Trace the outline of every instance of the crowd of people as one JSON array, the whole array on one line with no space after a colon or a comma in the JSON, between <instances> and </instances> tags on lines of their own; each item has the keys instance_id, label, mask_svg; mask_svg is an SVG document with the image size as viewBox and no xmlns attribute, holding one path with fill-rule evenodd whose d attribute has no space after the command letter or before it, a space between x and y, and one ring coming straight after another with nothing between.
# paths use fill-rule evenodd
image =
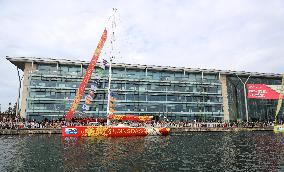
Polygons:
<instances>
[{"instance_id":1,"label":"crowd of people","mask_svg":"<svg viewBox=\"0 0 284 172\"><path fill-rule=\"evenodd\" d=\"M0 129L28 129L55 128L59 129L63 126L74 126L99 125L107 125L106 120L99 119L73 119L69 121L64 119L52 120L45 119L41 121L37 121L33 120L30 121L18 118L7 118L3 117L0 121ZM222 121L214 122L199 122L194 120L192 121L183 122L173 121L150 121L146 122L120 121L112 121L111 125L113 126L119 124L117 123L123 124L127 126L138 127L168 127L172 128L187 127L208 127L212 128L217 127L262 127L262 128L266 127L270 127L274 125L273 122L240 122L236 121L228 122L220 122Z\"/></svg>"}]
</instances>

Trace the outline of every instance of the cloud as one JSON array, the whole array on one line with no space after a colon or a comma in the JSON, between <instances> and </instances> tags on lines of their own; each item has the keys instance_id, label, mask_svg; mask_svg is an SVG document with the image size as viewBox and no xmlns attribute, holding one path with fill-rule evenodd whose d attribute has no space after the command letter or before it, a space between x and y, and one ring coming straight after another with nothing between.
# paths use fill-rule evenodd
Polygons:
<instances>
[{"instance_id":1,"label":"cloud","mask_svg":"<svg viewBox=\"0 0 284 172\"><path fill-rule=\"evenodd\" d=\"M164 0L152 1L148 0L120 1L101 1L85 0L81 1L71 0L66 1L48 0L29 0L25 1L14 0L12 1L0 1L0 56L20 56L45 57L89 60L95 48L105 26L110 26L109 18L113 7L118 8L118 15L116 35L116 44L117 62L136 63L154 65L179 66L198 68L212 68L216 69L282 73L284 64L284 50L283 46L284 34L284 10L282 9L284 2L280 0L267 1L263 0L234 0L230 1L222 0L210 1L184 0L178 1ZM17 82L7 78L17 78L14 66L1 58L1 78L5 83L1 82L0 103L3 104L14 99L17 86ZM102 55L106 58L110 45L108 41ZM10 92L9 96L1 96Z\"/></svg>"},{"instance_id":2,"label":"cloud","mask_svg":"<svg viewBox=\"0 0 284 172\"><path fill-rule=\"evenodd\" d=\"M130 37L132 44L126 45L120 44L124 47L129 47L125 53L124 60L134 61L144 64L151 64L192 67L225 69L267 72L280 72L276 66L283 66L283 52L281 43L283 39L283 11L280 7L284 4L280 1L275 1L267 3L266 1L230 1L230 4L226 1L182 1L183 3L176 4L170 3L158 3L147 6L147 10L143 10L143 4L134 5L130 4L132 12L137 14L131 16L128 21L129 26L123 25L124 28L129 28L127 33ZM261 60L266 58L275 59L273 62L274 66L265 66L265 61Z\"/></svg>"}]
</instances>

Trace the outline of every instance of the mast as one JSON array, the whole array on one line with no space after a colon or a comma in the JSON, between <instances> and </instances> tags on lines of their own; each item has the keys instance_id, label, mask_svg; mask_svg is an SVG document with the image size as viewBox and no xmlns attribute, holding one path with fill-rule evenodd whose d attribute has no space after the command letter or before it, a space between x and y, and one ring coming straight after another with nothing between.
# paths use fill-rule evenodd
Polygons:
<instances>
[{"instance_id":1,"label":"mast","mask_svg":"<svg viewBox=\"0 0 284 172\"><path fill-rule=\"evenodd\" d=\"M111 57L109 65L109 74L108 78L109 76L108 83L108 93L107 108L107 122L109 125L109 118L108 118L110 114L110 102L111 90L111 86L112 72L111 70L112 66L112 57Z\"/></svg>"},{"instance_id":2,"label":"mast","mask_svg":"<svg viewBox=\"0 0 284 172\"><path fill-rule=\"evenodd\" d=\"M111 115L110 112L110 107L111 91L111 87L112 71L112 62L114 58L115 60L114 51L114 40L115 42L114 30L116 26L115 18L115 14L117 10L116 8L113 8L113 15L111 17L111 26L112 30L111 41L111 48L110 57L109 68L108 85L108 92L107 109L107 125L110 125L110 121L109 116Z\"/></svg>"},{"instance_id":3,"label":"mast","mask_svg":"<svg viewBox=\"0 0 284 172\"><path fill-rule=\"evenodd\" d=\"M276 111L275 118L275 124L277 124L277 120L278 114L280 110L282 105L283 96L284 92L283 94L284 89L283 91L284 87L283 89L284 83L284 72L282 76L282 80L281 84L279 97Z\"/></svg>"}]
</instances>

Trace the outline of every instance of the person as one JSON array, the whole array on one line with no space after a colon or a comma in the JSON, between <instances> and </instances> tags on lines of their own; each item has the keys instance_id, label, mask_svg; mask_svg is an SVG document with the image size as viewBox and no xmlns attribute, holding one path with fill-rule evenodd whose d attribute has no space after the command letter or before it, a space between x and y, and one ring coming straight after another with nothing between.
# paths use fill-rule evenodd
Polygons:
<instances>
[{"instance_id":1,"label":"person","mask_svg":"<svg viewBox=\"0 0 284 172\"><path fill-rule=\"evenodd\" d=\"M121 122L123 121L119 121L118 125L114 126L117 127L130 127L128 126L123 123Z\"/></svg>"}]
</instances>

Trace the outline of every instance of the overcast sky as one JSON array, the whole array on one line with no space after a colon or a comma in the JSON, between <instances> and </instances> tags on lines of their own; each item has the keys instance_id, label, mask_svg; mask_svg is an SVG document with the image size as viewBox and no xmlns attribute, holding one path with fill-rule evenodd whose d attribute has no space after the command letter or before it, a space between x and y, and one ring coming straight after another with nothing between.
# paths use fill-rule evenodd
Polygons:
<instances>
[{"instance_id":1,"label":"overcast sky","mask_svg":"<svg viewBox=\"0 0 284 172\"><path fill-rule=\"evenodd\" d=\"M284 0L173 0L127 0L116 1L76 0L0 0L0 77L0 102L2 106L2 111L7 109L8 102L16 102L18 83L16 69L10 62L6 60L4 56L46 57L85 60L90 60L94 50L105 27L109 26L109 18L112 13L112 8L118 8L117 19L116 41L117 57L115 62L200 68L212 68L217 69L280 73L284 72ZM102 55L105 56L110 44L107 44Z\"/></svg>"}]
</instances>

